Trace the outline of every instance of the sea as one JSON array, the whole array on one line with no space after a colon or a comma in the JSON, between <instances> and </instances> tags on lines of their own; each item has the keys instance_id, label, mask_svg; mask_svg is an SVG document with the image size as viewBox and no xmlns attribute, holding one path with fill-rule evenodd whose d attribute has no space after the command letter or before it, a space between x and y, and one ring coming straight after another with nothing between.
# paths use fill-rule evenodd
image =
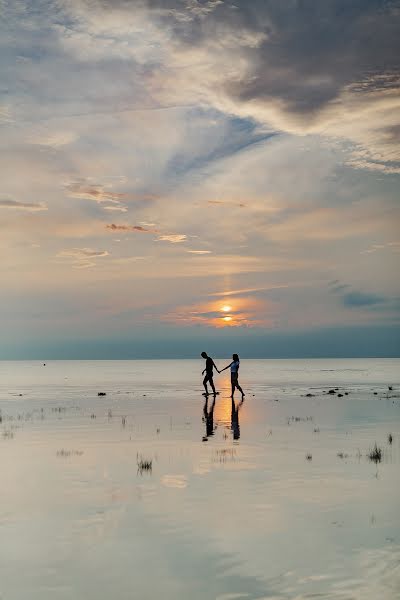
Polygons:
<instances>
[{"instance_id":1,"label":"sea","mask_svg":"<svg viewBox=\"0 0 400 600\"><path fill-rule=\"evenodd\" d=\"M214 377L218 396L203 397L202 374L204 360L109 361L0 361L0 600L399 600L400 588L400 359L240 360L239 381L245 393L243 401L237 390L232 402L229 369ZM220 369L230 360L214 359Z\"/></svg>"}]
</instances>

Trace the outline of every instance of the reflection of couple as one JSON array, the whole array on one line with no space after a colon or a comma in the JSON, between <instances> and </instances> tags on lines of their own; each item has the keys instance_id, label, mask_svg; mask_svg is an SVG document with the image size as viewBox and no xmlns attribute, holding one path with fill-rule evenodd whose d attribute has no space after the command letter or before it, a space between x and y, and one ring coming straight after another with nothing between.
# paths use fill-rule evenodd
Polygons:
<instances>
[{"instance_id":1,"label":"reflection of couple","mask_svg":"<svg viewBox=\"0 0 400 600\"><path fill-rule=\"evenodd\" d=\"M214 435L214 418L215 398L215 394L212 403L210 407L208 405L208 395L206 398L203 410L203 421L206 426L206 434L203 438L203 441L208 441L209 437ZM235 405L235 402L232 396L231 424L231 428L233 435L233 440L238 440L240 436L239 411L243 403L243 397L238 405Z\"/></svg>"},{"instance_id":2,"label":"reflection of couple","mask_svg":"<svg viewBox=\"0 0 400 600\"><path fill-rule=\"evenodd\" d=\"M201 355L206 361L206 365L204 370L203 370L202 374L206 373L206 374L203 380L203 384L205 389L205 395L208 396L209 394L207 386L207 383L209 383L213 392L214 396L217 394L214 384L213 379L213 369L215 368L218 373L230 368L231 374L231 397L234 398L234 392L236 388L241 392L243 400L245 395L238 381L238 375L240 362L237 354L232 354L232 362L225 367L221 370L218 369L214 362L212 358L208 356L206 352L202 352Z\"/></svg>"}]
</instances>

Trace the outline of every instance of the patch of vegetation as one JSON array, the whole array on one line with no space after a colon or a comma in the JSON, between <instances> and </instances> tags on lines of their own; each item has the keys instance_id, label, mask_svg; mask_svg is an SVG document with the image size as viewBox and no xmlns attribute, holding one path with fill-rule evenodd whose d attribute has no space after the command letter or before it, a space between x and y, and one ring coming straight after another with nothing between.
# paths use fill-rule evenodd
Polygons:
<instances>
[{"instance_id":1,"label":"patch of vegetation","mask_svg":"<svg viewBox=\"0 0 400 600\"><path fill-rule=\"evenodd\" d=\"M154 462L150 459L144 459L143 457L139 456L138 455L137 460L138 474L142 475L144 471L145 472L150 473L152 472L152 462Z\"/></svg>"},{"instance_id":2,"label":"patch of vegetation","mask_svg":"<svg viewBox=\"0 0 400 600\"><path fill-rule=\"evenodd\" d=\"M56 454L57 457L64 457L62 458L73 456L81 456L83 455L83 451L77 450L72 450L60 449L62 450L58 450Z\"/></svg>"},{"instance_id":3,"label":"patch of vegetation","mask_svg":"<svg viewBox=\"0 0 400 600\"><path fill-rule=\"evenodd\" d=\"M216 462L224 463L228 461L229 460L234 461L235 459L236 453L236 449L232 448L225 448L217 450L216 449L215 455L217 457L213 460Z\"/></svg>"},{"instance_id":4,"label":"patch of vegetation","mask_svg":"<svg viewBox=\"0 0 400 600\"><path fill-rule=\"evenodd\" d=\"M337 456L342 459L348 458L349 455L347 453L339 452L338 451Z\"/></svg>"},{"instance_id":5,"label":"patch of vegetation","mask_svg":"<svg viewBox=\"0 0 400 600\"><path fill-rule=\"evenodd\" d=\"M368 459L376 464L381 462L383 453L381 448L377 446L376 441L375 444L373 448L369 452L367 455Z\"/></svg>"},{"instance_id":6,"label":"patch of vegetation","mask_svg":"<svg viewBox=\"0 0 400 600\"><path fill-rule=\"evenodd\" d=\"M296 416L292 416L288 418L287 419L287 423L289 426L291 422L306 422L313 421L313 417L311 416L302 417Z\"/></svg>"}]
</instances>

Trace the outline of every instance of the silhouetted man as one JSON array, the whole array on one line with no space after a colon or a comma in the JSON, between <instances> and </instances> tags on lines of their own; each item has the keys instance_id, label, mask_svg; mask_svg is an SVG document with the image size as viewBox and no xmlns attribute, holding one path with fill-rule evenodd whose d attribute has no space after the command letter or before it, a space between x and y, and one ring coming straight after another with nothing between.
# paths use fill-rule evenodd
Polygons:
<instances>
[{"instance_id":1,"label":"silhouetted man","mask_svg":"<svg viewBox=\"0 0 400 600\"><path fill-rule=\"evenodd\" d=\"M209 395L208 389L206 384L209 383L213 391L214 396L218 392L216 392L213 380L213 367L219 372L219 371L214 362L212 358L208 356L206 352L202 352L201 355L206 361L206 365L204 370L203 370L202 374L206 373L206 374L203 380L203 384L205 389L205 395Z\"/></svg>"}]
</instances>

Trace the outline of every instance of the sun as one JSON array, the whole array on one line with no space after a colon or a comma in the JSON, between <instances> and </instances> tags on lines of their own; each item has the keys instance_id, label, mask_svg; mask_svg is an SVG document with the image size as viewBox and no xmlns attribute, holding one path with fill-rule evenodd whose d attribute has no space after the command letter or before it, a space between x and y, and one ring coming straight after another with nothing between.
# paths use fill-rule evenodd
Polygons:
<instances>
[{"instance_id":1,"label":"sun","mask_svg":"<svg viewBox=\"0 0 400 600\"><path fill-rule=\"evenodd\" d=\"M222 305L221 311L226 312L230 312L232 309L233 308L229 305L224 305L223 307Z\"/></svg>"},{"instance_id":2,"label":"sun","mask_svg":"<svg viewBox=\"0 0 400 600\"><path fill-rule=\"evenodd\" d=\"M232 321L232 317L230 316L227 316L223 317L223 319L225 322L229 322Z\"/></svg>"}]
</instances>

